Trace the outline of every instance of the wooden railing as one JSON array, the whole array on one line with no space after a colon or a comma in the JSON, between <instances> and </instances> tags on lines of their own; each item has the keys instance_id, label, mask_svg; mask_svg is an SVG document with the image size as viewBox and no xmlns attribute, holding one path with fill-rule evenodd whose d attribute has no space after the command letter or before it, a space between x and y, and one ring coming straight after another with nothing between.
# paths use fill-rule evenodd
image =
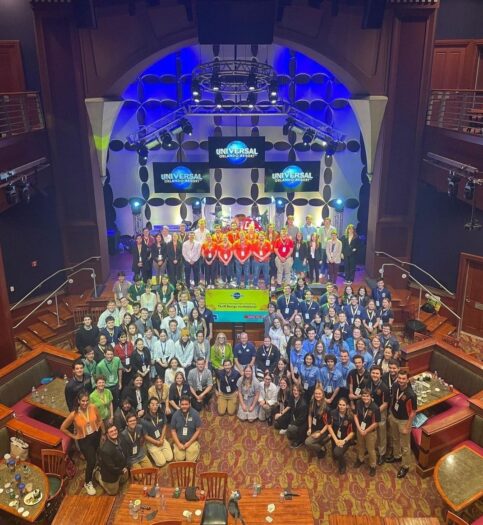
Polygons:
<instances>
[{"instance_id":1,"label":"wooden railing","mask_svg":"<svg viewBox=\"0 0 483 525\"><path fill-rule=\"evenodd\" d=\"M35 92L20 92L18 93L0 93L0 139L18 135L43 129L45 127L40 98L39 93Z\"/></svg>"},{"instance_id":2,"label":"wooden railing","mask_svg":"<svg viewBox=\"0 0 483 525\"><path fill-rule=\"evenodd\" d=\"M428 126L438 127L459 132L483 136L483 91L465 90L436 90L431 92L428 108L426 122Z\"/></svg>"}]
</instances>

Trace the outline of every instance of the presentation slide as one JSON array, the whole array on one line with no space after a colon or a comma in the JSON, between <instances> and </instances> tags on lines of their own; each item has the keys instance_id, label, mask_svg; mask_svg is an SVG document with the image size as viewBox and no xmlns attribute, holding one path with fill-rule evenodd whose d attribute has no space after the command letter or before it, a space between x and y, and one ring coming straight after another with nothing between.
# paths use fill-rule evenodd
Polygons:
<instances>
[{"instance_id":1,"label":"presentation slide","mask_svg":"<svg viewBox=\"0 0 483 525\"><path fill-rule=\"evenodd\" d=\"M298 162L265 162L265 193L304 192L315 192L319 191L320 170L320 161L302 161Z\"/></svg>"},{"instance_id":2,"label":"presentation slide","mask_svg":"<svg viewBox=\"0 0 483 525\"><path fill-rule=\"evenodd\" d=\"M208 289L206 292L206 305L213 313L215 322L246 322L259 323L263 322L263 318L267 315L269 299L269 290L219 289Z\"/></svg>"},{"instance_id":3,"label":"presentation slide","mask_svg":"<svg viewBox=\"0 0 483 525\"><path fill-rule=\"evenodd\" d=\"M174 162L153 162L153 171L154 189L156 193L210 193L210 185L209 164L200 162L188 162L184 163Z\"/></svg>"},{"instance_id":4,"label":"presentation slide","mask_svg":"<svg viewBox=\"0 0 483 525\"><path fill-rule=\"evenodd\" d=\"M210 167L215 168L248 168L263 167L265 159L265 137L209 137L208 141L209 151L209 159Z\"/></svg>"}]
</instances>

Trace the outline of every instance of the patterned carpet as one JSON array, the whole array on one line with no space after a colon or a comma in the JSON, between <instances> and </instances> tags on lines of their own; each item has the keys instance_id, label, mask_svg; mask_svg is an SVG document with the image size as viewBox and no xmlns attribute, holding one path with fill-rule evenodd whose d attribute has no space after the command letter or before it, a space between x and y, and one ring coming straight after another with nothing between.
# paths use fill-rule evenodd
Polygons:
<instances>
[{"instance_id":1,"label":"patterned carpet","mask_svg":"<svg viewBox=\"0 0 483 525\"><path fill-rule=\"evenodd\" d=\"M306 486L311 494L315 525L326 525L330 513L346 515L376 515L386 517L422 517L437 516L442 522L443 504L436 490L432 478L421 479L413 468L403 481L396 479L397 468L394 464L378 467L376 478L369 478L367 467L356 470L350 467L355 460L355 447L347 452L348 468L347 474L340 476L329 454L325 459L311 458L304 447L294 450L290 449L286 439L264 423L242 423L235 417L219 417L208 411L203 416L203 430L200 441L202 452L198 468L199 472L212 470L228 472L231 480L229 489L251 486L255 482L267 487L296 487ZM83 462L78 460L79 471L67 488L68 493L83 493ZM161 470L161 485L169 485L167 468ZM103 489L96 487L99 494Z\"/></svg>"}]
</instances>

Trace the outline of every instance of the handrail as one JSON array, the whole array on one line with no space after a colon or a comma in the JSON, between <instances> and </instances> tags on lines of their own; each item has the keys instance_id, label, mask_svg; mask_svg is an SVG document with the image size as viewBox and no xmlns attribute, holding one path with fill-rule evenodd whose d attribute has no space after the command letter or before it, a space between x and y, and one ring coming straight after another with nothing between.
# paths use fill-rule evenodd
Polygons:
<instances>
[{"instance_id":1,"label":"handrail","mask_svg":"<svg viewBox=\"0 0 483 525\"><path fill-rule=\"evenodd\" d=\"M403 265L406 264L416 268L423 273L432 279L435 283L439 285L441 289L442 289L450 295L454 297L455 293L450 291L431 274L422 268L417 265L413 263L401 260L383 251L376 251L375 254L379 256L381 255L389 258Z\"/></svg>"},{"instance_id":2,"label":"handrail","mask_svg":"<svg viewBox=\"0 0 483 525\"><path fill-rule=\"evenodd\" d=\"M15 325L13 327L14 330L29 318L42 306L51 299L52 296L55 296L56 307L57 325L60 326L60 322L58 306L57 297L57 292L61 290L66 284L71 284L75 281L72 278L72 276L83 271L91 271L94 284L94 291L96 287L95 280L95 269L90 267L84 267L77 270L70 274L68 278L57 288L52 292L45 298L31 311Z\"/></svg>"},{"instance_id":3,"label":"handrail","mask_svg":"<svg viewBox=\"0 0 483 525\"><path fill-rule=\"evenodd\" d=\"M35 291L48 281L60 273L66 271L70 271L87 262L94 259L98 260L102 258L99 256L91 256L83 261L72 266L58 270L46 278L38 284L23 297L15 304L9 309L12 311L16 308Z\"/></svg>"},{"instance_id":4,"label":"handrail","mask_svg":"<svg viewBox=\"0 0 483 525\"><path fill-rule=\"evenodd\" d=\"M427 288L416 279L411 273L406 270L408 269L393 263L384 263L379 271L382 278L384 274L384 266L391 266L395 267L404 272L403 277L405 275L413 280L420 288L418 310L418 321L420 315L422 291L424 289L432 298L435 295ZM457 332L457 337L459 338L461 332L462 326L462 317L455 312L440 299L439 298L439 303L458 319Z\"/></svg>"}]
</instances>

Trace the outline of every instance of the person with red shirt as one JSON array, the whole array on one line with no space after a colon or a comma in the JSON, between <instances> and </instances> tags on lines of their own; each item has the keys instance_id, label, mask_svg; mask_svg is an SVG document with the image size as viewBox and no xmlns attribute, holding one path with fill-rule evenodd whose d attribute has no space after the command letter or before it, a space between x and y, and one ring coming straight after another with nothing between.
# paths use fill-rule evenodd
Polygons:
<instances>
[{"instance_id":1,"label":"person with red shirt","mask_svg":"<svg viewBox=\"0 0 483 525\"><path fill-rule=\"evenodd\" d=\"M214 226L214 231L212 235L212 240L215 245L220 245L222 242L224 234L223 234L220 223Z\"/></svg>"},{"instance_id":2,"label":"person with red shirt","mask_svg":"<svg viewBox=\"0 0 483 525\"><path fill-rule=\"evenodd\" d=\"M252 248L246 239L245 232L241 231L239 236L239 240L233 246L233 252L235 259L236 281L237 288L241 286L242 271L244 276L244 285L247 289L249 282L250 264L250 260L252 252Z\"/></svg>"},{"instance_id":3,"label":"person with red shirt","mask_svg":"<svg viewBox=\"0 0 483 525\"><path fill-rule=\"evenodd\" d=\"M205 267L205 279L207 288L214 288L215 281L217 272L217 246L213 242L211 234L207 232L205 239L205 241L202 246L202 256L204 261Z\"/></svg>"},{"instance_id":4,"label":"person with red shirt","mask_svg":"<svg viewBox=\"0 0 483 525\"><path fill-rule=\"evenodd\" d=\"M268 288L270 284L269 270L270 256L272 252L272 247L269 241L266 240L264 232L260 232L258 236L257 242L252 245L253 260L252 264L253 286L258 289L258 282L260 274L260 271L262 271L265 284L265 288Z\"/></svg>"},{"instance_id":5,"label":"person with red shirt","mask_svg":"<svg viewBox=\"0 0 483 525\"><path fill-rule=\"evenodd\" d=\"M227 236L229 241L232 245L239 240L239 230L237 222L233 221L231 224L231 229L227 232Z\"/></svg>"},{"instance_id":6,"label":"person with red shirt","mask_svg":"<svg viewBox=\"0 0 483 525\"><path fill-rule=\"evenodd\" d=\"M280 237L274 242L275 262L277 270L277 284L280 285L285 282L289 284L293 263L293 259L292 254L294 246L294 241L288 236L286 228L282 228L280 232Z\"/></svg>"},{"instance_id":7,"label":"person with red shirt","mask_svg":"<svg viewBox=\"0 0 483 525\"><path fill-rule=\"evenodd\" d=\"M222 281L226 286L230 282L232 275L231 267L231 263L233 256L233 250L232 246L229 241L227 235L223 235L222 241L217 247L217 257L219 261L220 269L220 276Z\"/></svg>"},{"instance_id":8,"label":"person with red shirt","mask_svg":"<svg viewBox=\"0 0 483 525\"><path fill-rule=\"evenodd\" d=\"M252 221L248 226L245 236L247 242L252 245L257 242L258 234L258 233L255 228L255 225Z\"/></svg>"},{"instance_id":9,"label":"person with red shirt","mask_svg":"<svg viewBox=\"0 0 483 525\"><path fill-rule=\"evenodd\" d=\"M134 351L134 346L132 342L128 341L127 333L123 331L119 335L117 344L114 347L114 355L118 357L121 361L122 365L122 385L127 386L132 378L131 358Z\"/></svg>"}]
</instances>

